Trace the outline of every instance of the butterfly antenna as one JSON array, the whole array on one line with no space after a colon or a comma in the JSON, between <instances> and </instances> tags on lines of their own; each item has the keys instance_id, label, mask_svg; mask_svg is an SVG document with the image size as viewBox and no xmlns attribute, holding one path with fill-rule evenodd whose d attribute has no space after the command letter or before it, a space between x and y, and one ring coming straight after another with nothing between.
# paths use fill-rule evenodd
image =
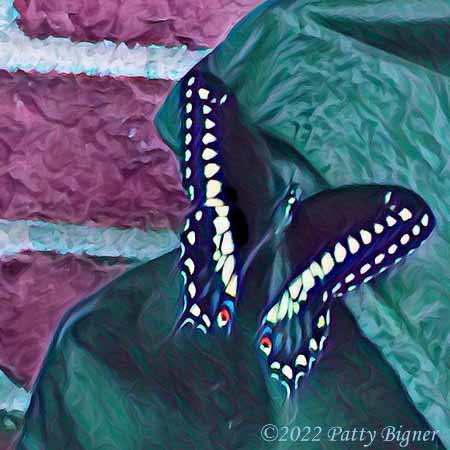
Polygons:
<instances>
[{"instance_id":1,"label":"butterfly antenna","mask_svg":"<svg viewBox=\"0 0 450 450\"><path fill-rule=\"evenodd\" d=\"M241 270L241 279L244 277L247 270L262 248L268 242L275 236L279 235L290 225L295 208L299 203L302 192L298 184L294 183L291 178L291 181L288 186L284 189L274 207L269 222L269 227L260 240L250 252ZM274 228L273 223L277 221L277 217L282 211L283 215L278 226Z\"/></svg>"}]
</instances>

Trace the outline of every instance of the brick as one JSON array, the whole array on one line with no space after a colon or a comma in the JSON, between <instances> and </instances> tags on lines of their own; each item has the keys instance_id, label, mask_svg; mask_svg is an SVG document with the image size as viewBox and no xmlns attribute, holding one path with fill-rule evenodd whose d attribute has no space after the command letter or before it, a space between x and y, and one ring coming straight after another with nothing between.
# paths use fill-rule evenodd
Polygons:
<instances>
[{"instance_id":1,"label":"brick","mask_svg":"<svg viewBox=\"0 0 450 450\"><path fill-rule=\"evenodd\" d=\"M75 41L97 41L105 39L132 45L138 43L142 45L157 44L171 46L186 44L189 48L214 47L223 40L231 27L248 12L262 2L261 0L112 0L93 1L89 0L15 0L15 6L21 15L19 25L27 35L33 38L42 38L50 36L69 37Z\"/></svg>"},{"instance_id":2,"label":"brick","mask_svg":"<svg viewBox=\"0 0 450 450\"><path fill-rule=\"evenodd\" d=\"M34 252L28 252L5 258L0 261L0 366L5 373L28 388L32 386L40 370L50 344L57 328L64 315L69 309L119 275L125 270L126 266L122 263L112 264L83 256L49 254Z\"/></svg>"},{"instance_id":3,"label":"brick","mask_svg":"<svg viewBox=\"0 0 450 450\"><path fill-rule=\"evenodd\" d=\"M172 85L169 81L133 78L90 77L85 75L44 74L0 71L0 93L2 100L0 107L0 217L8 219L40 219L49 221L125 227L153 228L174 227L182 222L188 203L181 186L177 161L171 150L163 143L153 124L153 118Z\"/></svg>"}]
</instances>

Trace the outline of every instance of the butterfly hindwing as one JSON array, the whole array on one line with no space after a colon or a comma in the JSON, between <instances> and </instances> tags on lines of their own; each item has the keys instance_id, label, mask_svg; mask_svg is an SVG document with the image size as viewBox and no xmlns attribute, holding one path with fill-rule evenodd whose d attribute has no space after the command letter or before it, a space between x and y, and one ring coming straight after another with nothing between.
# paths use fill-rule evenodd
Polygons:
<instances>
[{"instance_id":1,"label":"butterfly hindwing","mask_svg":"<svg viewBox=\"0 0 450 450\"><path fill-rule=\"evenodd\" d=\"M258 335L258 346L264 357L271 376L283 384L289 394L299 388L303 380L320 357L329 335L332 303L363 283L367 283L414 251L430 234L434 226L435 220L429 207L419 196L408 190L399 187L371 185L340 188L323 192L303 201L295 210L291 225L286 232L287 247L295 269L292 276L286 281L279 293L267 306L262 318Z\"/></svg>"}]
</instances>

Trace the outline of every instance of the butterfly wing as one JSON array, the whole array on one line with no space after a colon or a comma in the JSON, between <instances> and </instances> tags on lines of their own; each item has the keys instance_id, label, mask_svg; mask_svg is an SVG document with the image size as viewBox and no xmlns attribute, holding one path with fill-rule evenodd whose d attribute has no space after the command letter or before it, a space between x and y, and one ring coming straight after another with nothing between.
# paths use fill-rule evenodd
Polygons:
<instances>
[{"instance_id":1,"label":"butterfly wing","mask_svg":"<svg viewBox=\"0 0 450 450\"><path fill-rule=\"evenodd\" d=\"M258 346L266 362L271 376L281 381L289 394L299 388L304 379L321 356L330 331L331 311L333 302L363 283L367 283L414 251L430 234L436 221L428 205L415 193L401 187L370 185L347 187L323 192L303 201L295 211L291 227L286 232L287 247L295 267L294 274L285 283L279 293L264 311L258 334Z\"/></svg>"},{"instance_id":2,"label":"butterfly wing","mask_svg":"<svg viewBox=\"0 0 450 450\"><path fill-rule=\"evenodd\" d=\"M193 71L182 81L181 96L181 106L184 113L183 138L185 148L182 166L183 184L193 205L193 209L187 218L181 238L182 252L180 261L184 285L183 294L183 308L179 322L179 328L189 324L205 333L216 330L230 335L233 325L239 293L241 263L237 250L248 241L246 219L236 203L237 199L236 193L225 172L223 152L224 142L224 108L229 99L224 86L215 84L198 71Z\"/></svg>"}]
</instances>

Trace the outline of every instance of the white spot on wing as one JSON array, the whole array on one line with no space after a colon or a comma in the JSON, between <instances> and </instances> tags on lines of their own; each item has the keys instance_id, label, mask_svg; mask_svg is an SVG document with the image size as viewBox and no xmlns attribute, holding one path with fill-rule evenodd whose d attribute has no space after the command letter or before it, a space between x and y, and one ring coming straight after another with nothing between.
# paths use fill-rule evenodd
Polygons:
<instances>
[{"instance_id":1,"label":"white spot on wing","mask_svg":"<svg viewBox=\"0 0 450 450\"><path fill-rule=\"evenodd\" d=\"M217 249L220 245L221 240L221 236L217 234L213 237L213 241L216 246Z\"/></svg>"},{"instance_id":2,"label":"white spot on wing","mask_svg":"<svg viewBox=\"0 0 450 450\"><path fill-rule=\"evenodd\" d=\"M226 255L233 253L234 249L234 245L232 237L231 231L228 231L224 234L221 246L221 252Z\"/></svg>"},{"instance_id":3,"label":"white spot on wing","mask_svg":"<svg viewBox=\"0 0 450 450\"><path fill-rule=\"evenodd\" d=\"M299 382L300 378L304 377L305 375L306 374L302 371L298 373L295 378L295 389L298 389Z\"/></svg>"},{"instance_id":4,"label":"white spot on wing","mask_svg":"<svg viewBox=\"0 0 450 450\"><path fill-rule=\"evenodd\" d=\"M394 254L396 251L398 247L396 246L398 245L392 244L388 249L388 253L390 254Z\"/></svg>"},{"instance_id":5,"label":"white spot on wing","mask_svg":"<svg viewBox=\"0 0 450 450\"><path fill-rule=\"evenodd\" d=\"M289 379L292 379L293 377L293 372L291 367L287 365L284 365L282 369L282 373Z\"/></svg>"},{"instance_id":6,"label":"white spot on wing","mask_svg":"<svg viewBox=\"0 0 450 450\"><path fill-rule=\"evenodd\" d=\"M195 297L196 293L196 288L194 282L191 282L188 286L188 291L191 297L191 298Z\"/></svg>"},{"instance_id":7,"label":"white spot on wing","mask_svg":"<svg viewBox=\"0 0 450 450\"><path fill-rule=\"evenodd\" d=\"M347 275L345 279L345 282L348 283L355 279L355 275L352 273L348 275Z\"/></svg>"},{"instance_id":8,"label":"white spot on wing","mask_svg":"<svg viewBox=\"0 0 450 450\"><path fill-rule=\"evenodd\" d=\"M374 262L375 260L375 264L379 264L384 260L385 256L384 254L380 254L376 256Z\"/></svg>"},{"instance_id":9,"label":"white spot on wing","mask_svg":"<svg viewBox=\"0 0 450 450\"><path fill-rule=\"evenodd\" d=\"M212 177L219 171L220 167L218 164L213 163L209 163L208 165L207 163L204 169L204 173L206 178L210 178Z\"/></svg>"},{"instance_id":10,"label":"white spot on wing","mask_svg":"<svg viewBox=\"0 0 450 450\"><path fill-rule=\"evenodd\" d=\"M310 270L309 271L308 269L303 272L302 277L303 289L307 292L314 286L315 282L314 283L314 278Z\"/></svg>"},{"instance_id":11,"label":"white spot on wing","mask_svg":"<svg viewBox=\"0 0 450 450\"><path fill-rule=\"evenodd\" d=\"M303 277L299 276L297 278L292 281L289 287L289 291L292 298L295 299L297 298L300 292L302 285L302 278Z\"/></svg>"},{"instance_id":12,"label":"white spot on wing","mask_svg":"<svg viewBox=\"0 0 450 450\"><path fill-rule=\"evenodd\" d=\"M383 232L384 228L381 224L377 223L375 223L374 226L374 230L376 234L381 234Z\"/></svg>"},{"instance_id":13,"label":"white spot on wing","mask_svg":"<svg viewBox=\"0 0 450 450\"><path fill-rule=\"evenodd\" d=\"M326 322L324 317L323 315L319 317L317 324L317 326L319 329L324 327L326 324Z\"/></svg>"},{"instance_id":14,"label":"white spot on wing","mask_svg":"<svg viewBox=\"0 0 450 450\"><path fill-rule=\"evenodd\" d=\"M346 250L344 246L340 243L337 243L335 247L334 254L335 260L339 263L344 261L346 256Z\"/></svg>"},{"instance_id":15,"label":"white spot on wing","mask_svg":"<svg viewBox=\"0 0 450 450\"><path fill-rule=\"evenodd\" d=\"M192 274L193 274L195 269L195 265L192 259L191 258L187 258L184 262L184 264L188 269L191 275Z\"/></svg>"},{"instance_id":16,"label":"white spot on wing","mask_svg":"<svg viewBox=\"0 0 450 450\"><path fill-rule=\"evenodd\" d=\"M391 216L387 216L386 221L388 226L391 227L395 225L396 224L396 220Z\"/></svg>"},{"instance_id":17,"label":"white spot on wing","mask_svg":"<svg viewBox=\"0 0 450 450\"><path fill-rule=\"evenodd\" d=\"M200 88L198 91L198 92L200 99L205 100L207 100L210 92L206 89L204 88Z\"/></svg>"},{"instance_id":18,"label":"white spot on wing","mask_svg":"<svg viewBox=\"0 0 450 450\"><path fill-rule=\"evenodd\" d=\"M199 306L195 303L191 306L191 307L189 311L193 316L198 317L200 316L201 312L201 310Z\"/></svg>"},{"instance_id":19,"label":"white spot on wing","mask_svg":"<svg viewBox=\"0 0 450 450\"><path fill-rule=\"evenodd\" d=\"M348 239L348 245L350 252L350 253L355 254L357 253L360 247L360 245L358 241L356 239L351 236L349 236Z\"/></svg>"},{"instance_id":20,"label":"white spot on wing","mask_svg":"<svg viewBox=\"0 0 450 450\"><path fill-rule=\"evenodd\" d=\"M319 346L319 350L322 350L325 342L326 340L326 336L322 336L320 340Z\"/></svg>"},{"instance_id":21,"label":"white spot on wing","mask_svg":"<svg viewBox=\"0 0 450 450\"><path fill-rule=\"evenodd\" d=\"M233 273L235 266L235 259L233 255L229 255L227 258L223 267L222 274L222 280L224 285L226 285L229 283L231 276Z\"/></svg>"},{"instance_id":22,"label":"white spot on wing","mask_svg":"<svg viewBox=\"0 0 450 450\"><path fill-rule=\"evenodd\" d=\"M267 315L267 321L271 322L272 323L277 323L278 311L279 306L277 302L274 306L272 306Z\"/></svg>"},{"instance_id":23,"label":"white spot on wing","mask_svg":"<svg viewBox=\"0 0 450 450\"><path fill-rule=\"evenodd\" d=\"M216 271L217 272L221 270L225 262L227 257L224 255L222 255L219 260L217 264L215 269Z\"/></svg>"},{"instance_id":24,"label":"white spot on wing","mask_svg":"<svg viewBox=\"0 0 450 450\"><path fill-rule=\"evenodd\" d=\"M289 294L286 290L283 294L282 299L281 299L278 311L278 321L282 320L285 316L287 313L290 300Z\"/></svg>"},{"instance_id":25,"label":"white spot on wing","mask_svg":"<svg viewBox=\"0 0 450 450\"><path fill-rule=\"evenodd\" d=\"M215 136L210 133L207 133L203 136L202 141L204 145L207 145L216 141L217 140Z\"/></svg>"},{"instance_id":26,"label":"white spot on wing","mask_svg":"<svg viewBox=\"0 0 450 450\"><path fill-rule=\"evenodd\" d=\"M334 262L332 257L329 253L325 253L321 260L321 264L323 272L326 276L329 272L330 273L334 266Z\"/></svg>"},{"instance_id":27,"label":"white spot on wing","mask_svg":"<svg viewBox=\"0 0 450 450\"><path fill-rule=\"evenodd\" d=\"M196 240L196 236L195 231L194 232L193 230L189 232L186 237L188 241L191 245L194 245Z\"/></svg>"},{"instance_id":28,"label":"white spot on wing","mask_svg":"<svg viewBox=\"0 0 450 450\"><path fill-rule=\"evenodd\" d=\"M310 270L314 277L316 277L316 276L321 279L325 278L324 277L324 274L321 267L318 263L314 261L310 266Z\"/></svg>"},{"instance_id":29,"label":"white spot on wing","mask_svg":"<svg viewBox=\"0 0 450 450\"><path fill-rule=\"evenodd\" d=\"M406 221L412 218L412 214L410 210L406 208L404 208L399 212L399 216L403 219L401 220Z\"/></svg>"},{"instance_id":30,"label":"white spot on wing","mask_svg":"<svg viewBox=\"0 0 450 450\"><path fill-rule=\"evenodd\" d=\"M300 354L296 357L295 364L296 366L299 365L306 367L307 365L307 359L304 354Z\"/></svg>"},{"instance_id":31,"label":"white spot on wing","mask_svg":"<svg viewBox=\"0 0 450 450\"><path fill-rule=\"evenodd\" d=\"M205 313L204 315L203 313L202 318L207 328L209 328L211 326L211 322L209 318Z\"/></svg>"},{"instance_id":32,"label":"white spot on wing","mask_svg":"<svg viewBox=\"0 0 450 450\"><path fill-rule=\"evenodd\" d=\"M212 159L216 156L217 156L217 152L213 149L206 147L202 153L202 158L206 161L208 161Z\"/></svg>"},{"instance_id":33,"label":"white spot on wing","mask_svg":"<svg viewBox=\"0 0 450 450\"><path fill-rule=\"evenodd\" d=\"M206 194L207 198L213 198L217 196L221 191L221 184L219 181L215 180L209 180L207 183L206 190Z\"/></svg>"},{"instance_id":34,"label":"white spot on wing","mask_svg":"<svg viewBox=\"0 0 450 450\"><path fill-rule=\"evenodd\" d=\"M363 243L367 245L371 243L372 237L371 233L366 230L362 229L360 232L360 235Z\"/></svg>"},{"instance_id":35,"label":"white spot on wing","mask_svg":"<svg viewBox=\"0 0 450 450\"><path fill-rule=\"evenodd\" d=\"M215 227L218 234L222 234L229 229L230 223L227 217L217 217L213 222Z\"/></svg>"},{"instance_id":36,"label":"white spot on wing","mask_svg":"<svg viewBox=\"0 0 450 450\"><path fill-rule=\"evenodd\" d=\"M369 271L371 267L371 265L367 263L361 267L360 272L362 274L363 274Z\"/></svg>"},{"instance_id":37,"label":"white spot on wing","mask_svg":"<svg viewBox=\"0 0 450 450\"><path fill-rule=\"evenodd\" d=\"M309 344L309 346L310 350L315 351L319 350L318 349L318 346L317 341L313 338L311 338Z\"/></svg>"},{"instance_id":38,"label":"white spot on wing","mask_svg":"<svg viewBox=\"0 0 450 450\"><path fill-rule=\"evenodd\" d=\"M215 210L218 216L222 217L226 217L228 215L229 211L229 206L219 206L221 207L216 207Z\"/></svg>"},{"instance_id":39,"label":"white spot on wing","mask_svg":"<svg viewBox=\"0 0 450 450\"><path fill-rule=\"evenodd\" d=\"M217 198L208 198L205 203L206 206L211 207L219 207L224 205L223 201L221 199Z\"/></svg>"},{"instance_id":40,"label":"white spot on wing","mask_svg":"<svg viewBox=\"0 0 450 450\"><path fill-rule=\"evenodd\" d=\"M410 240L410 236L407 234L405 234L401 237L400 242L402 245L406 245L409 241Z\"/></svg>"},{"instance_id":41,"label":"white spot on wing","mask_svg":"<svg viewBox=\"0 0 450 450\"><path fill-rule=\"evenodd\" d=\"M341 288L341 283L338 282L334 287L333 286L332 292L335 293Z\"/></svg>"},{"instance_id":42,"label":"white spot on wing","mask_svg":"<svg viewBox=\"0 0 450 450\"><path fill-rule=\"evenodd\" d=\"M237 275L235 274L233 274L228 285L227 286L225 290L225 292L229 295L233 297L236 297L237 293Z\"/></svg>"},{"instance_id":43,"label":"white spot on wing","mask_svg":"<svg viewBox=\"0 0 450 450\"><path fill-rule=\"evenodd\" d=\"M208 129L212 129L216 124L211 120L207 118L205 121L205 128Z\"/></svg>"},{"instance_id":44,"label":"white spot on wing","mask_svg":"<svg viewBox=\"0 0 450 450\"><path fill-rule=\"evenodd\" d=\"M390 191L386 193L385 196L385 204L388 204L391 198L392 192Z\"/></svg>"},{"instance_id":45,"label":"white spot on wing","mask_svg":"<svg viewBox=\"0 0 450 450\"><path fill-rule=\"evenodd\" d=\"M424 215L421 220L421 224L425 227L427 227L429 223L429 218L428 214L424 214Z\"/></svg>"}]
</instances>

